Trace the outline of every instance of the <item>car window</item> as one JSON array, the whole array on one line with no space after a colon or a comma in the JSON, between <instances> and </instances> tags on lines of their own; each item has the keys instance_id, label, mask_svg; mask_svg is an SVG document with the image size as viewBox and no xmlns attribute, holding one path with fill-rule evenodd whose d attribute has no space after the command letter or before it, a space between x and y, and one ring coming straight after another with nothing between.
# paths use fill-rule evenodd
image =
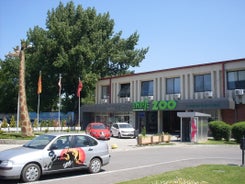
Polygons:
<instances>
[{"instance_id":1,"label":"car window","mask_svg":"<svg viewBox=\"0 0 245 184\"><path fill-rule=\"evenodd\" d=\"M118 125L116 124L114 124L113 127L117 129L118 129Z\"/></svg>"},{"instance_id":2,"label":"car window","mask_svg":"<svg viewBox=\"0 0 245 184\"><path fill-rule=\"evenodd\" d=\"M75 135L74 142L74 147L81 147L94 146L98 144L97 141L90 137L83 135L77 135L76 137Z\"/></svg>"},{"instance_id":3,"label":"car window","mask_svg":"<svg viewBox=\"0 0 245 184\"><path fill-rule=\"evenodd\" d=\"M39 135L39 136L35 138L29 142L28 142L22 146L26 147L38 149L42 149L48 145L50 141L51 142L55 137L56 136L48 135Z\"/></svg>"},{"instance_id":4,"label":"car window","mask_svg":"<svg viewBox=\"0 0 245 184\"><path fill-rule=\"evenodd\" d=\"M98 144L98 142L94 139L90 137L86 136L87 141L88 139L89 145L90 146L94 146Z\"/></svg>"},{"instance_id":5,"label":"car window","mask_svg":"<svg viewBox=\"0 0 245 184\"><path fill-rule=\"evenodd\" d=\"M97 125L93 125L93 129L106 129L105 125L101 124L95 124Z\"/></svg>"},{"instance_id":6,"label":"car window","mask_svg":"<svg viewBox=\"0 0 245 184\"><path fill-rule=\"evenodd\" d=\"M134 128L129 124L125 124L127 123L123 124L119 124L120 128Z\"/></svg>"},{"instance_id":7,"label":"car window","mask_svg":"<svg viewBox=\"0 0 245 184\"><path fill-rule=\"evenodd\" d=\"M70 148L71 137L69 136L62 136L58 138L52 145L52 149L61 149Z\"/></svg>"}]
</instances>

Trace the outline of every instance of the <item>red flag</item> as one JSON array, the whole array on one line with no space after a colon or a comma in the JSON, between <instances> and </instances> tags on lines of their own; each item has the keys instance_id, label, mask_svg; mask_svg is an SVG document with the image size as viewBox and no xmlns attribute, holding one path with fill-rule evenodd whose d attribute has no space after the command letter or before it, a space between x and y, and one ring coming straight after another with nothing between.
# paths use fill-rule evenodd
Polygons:
<instances>
[{"instance_id":1,"label":"red flag","mask_svg":"<svg viewBox=\"0 0 245 184\"><path fill-rule=\"evenodd\" d=\"M38 80L38 84L37 93L38 94L42 93L42 83L41 72L40 72Z\"/></svg>"},{"instance_id":2,"label":"red flag","mask_svg":"<svg viewBox=\"0 0 245 184\"><path fill-rule=\"evenodd\" d=\"M80 79L79 81L77 91L77 97L80 97L80 93L83 87L82 81Z\"/></svg>"}]
</instances>

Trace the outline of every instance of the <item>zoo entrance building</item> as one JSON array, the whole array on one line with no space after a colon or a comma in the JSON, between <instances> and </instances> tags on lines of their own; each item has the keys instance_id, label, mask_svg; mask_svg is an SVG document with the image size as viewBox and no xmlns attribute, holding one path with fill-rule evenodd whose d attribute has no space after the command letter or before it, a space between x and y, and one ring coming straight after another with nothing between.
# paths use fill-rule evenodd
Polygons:
<instances>
[{"instance_id":1,"label":"zoo entrance building","mask_svg":"<svg viewBox=\"0 0 245 184\"><path fill-rule=\"evenodd\" d=\"M95 104L91 105L81 105L81 112L82 126L84 129L89 122L97 121L106 123L121 122L127 122L133 125L140 133L142 127L145 126L147 133L156 133L167 132L174 134L180 132L180 119L177 115L178 112L198 112L212 115L210 119L217 120L221 120L230 124L240 121L245 121L245 58L240 59L217 62L167 69L127 75L104 78L98 81L96 85L95 98Z\"/></svg>"}]
</instances>

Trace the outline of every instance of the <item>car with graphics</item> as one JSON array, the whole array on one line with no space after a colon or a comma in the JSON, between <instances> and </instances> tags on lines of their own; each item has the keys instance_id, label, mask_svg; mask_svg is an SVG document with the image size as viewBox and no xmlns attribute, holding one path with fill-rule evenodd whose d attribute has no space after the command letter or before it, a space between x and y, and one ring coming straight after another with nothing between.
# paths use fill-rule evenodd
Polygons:
<instances>
[{"instance_id":1,"label":"car with graphics","mask_svg":"<svg viewBox=\"0 0 245 184\"><path fill-rule=\"evenodd\" d=\"M106 142L98 140L89 135L77 133L51 133L47 134L40 135L36 137L22 146L5 150L0 152L0 179L20 179L24 182L32 182L40 179L38 178L42 175L60 172L77 170L82 169L87 169L91 173L96 173L100 172L102 166L107 165L110 161L109 147Z\"/></svg>"},{"instance_id":2,"label":"car with graphics","mask_svg":"<svg viewBox=\"0 0 245 184\"><path fill-rule=\"evenodd\" d=\"M135 130L132 125L126 122L116 122L118 123L113 123L111 127L111 135L114 137L122 138L126 137L131 138L135 138L136 135Z\"/></svg>"},{"instance_id":3,"label":"car with graphics","mask_svg":"<svg viewBox=\"0 0 245 184\"><path fill-rule=\"evenodd\" d=\"M104 124L100 122L93 122L88 124L85 130L86 133L89 134L94 137L98 139L105 140L110 140L111 135L110 130L111 129Z\"/></svg>"}]
</instances>

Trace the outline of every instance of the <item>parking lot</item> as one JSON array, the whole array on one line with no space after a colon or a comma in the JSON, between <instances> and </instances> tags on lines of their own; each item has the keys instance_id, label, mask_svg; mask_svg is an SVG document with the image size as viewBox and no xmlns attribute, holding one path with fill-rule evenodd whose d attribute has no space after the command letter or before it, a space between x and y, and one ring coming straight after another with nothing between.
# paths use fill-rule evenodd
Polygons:
<instances>
[{"instance_id":1,"label":"parking lot","mask_svg":"<svg viewBox=\"0 0 245 184\"><path fill-rule=\"evenodd\" d=\"M137 144L137 140L136 138L130 139L132 138L124 138L120 139L115 137L111 137L111 139L107 141L111 151L125 151L134 149L138 148ZM113 148L114 147L116 148Z\"/></svg>"},{"instance_id":2,"label":"parking lot","mask_svg":"<svg viewBox=\"0 0 245 184\"><path fill-rule=\"evenodd\" d=\"M107 141L111 151L126 151L130 150L139 149L149 148L152 146L138 146L137 143L137 138L132 138L134 139L128 138L122 138L120 139L116 137L110 137L112 138L108 141ZM179 145L177 146L183 145L190 144L192 143L186 143L180 142L176 136L171 136L171 145ZM116 146L116 148L111 148L114 146ZM155 146L157 146L156 144Z\"/></svg>"}]
</instances>

